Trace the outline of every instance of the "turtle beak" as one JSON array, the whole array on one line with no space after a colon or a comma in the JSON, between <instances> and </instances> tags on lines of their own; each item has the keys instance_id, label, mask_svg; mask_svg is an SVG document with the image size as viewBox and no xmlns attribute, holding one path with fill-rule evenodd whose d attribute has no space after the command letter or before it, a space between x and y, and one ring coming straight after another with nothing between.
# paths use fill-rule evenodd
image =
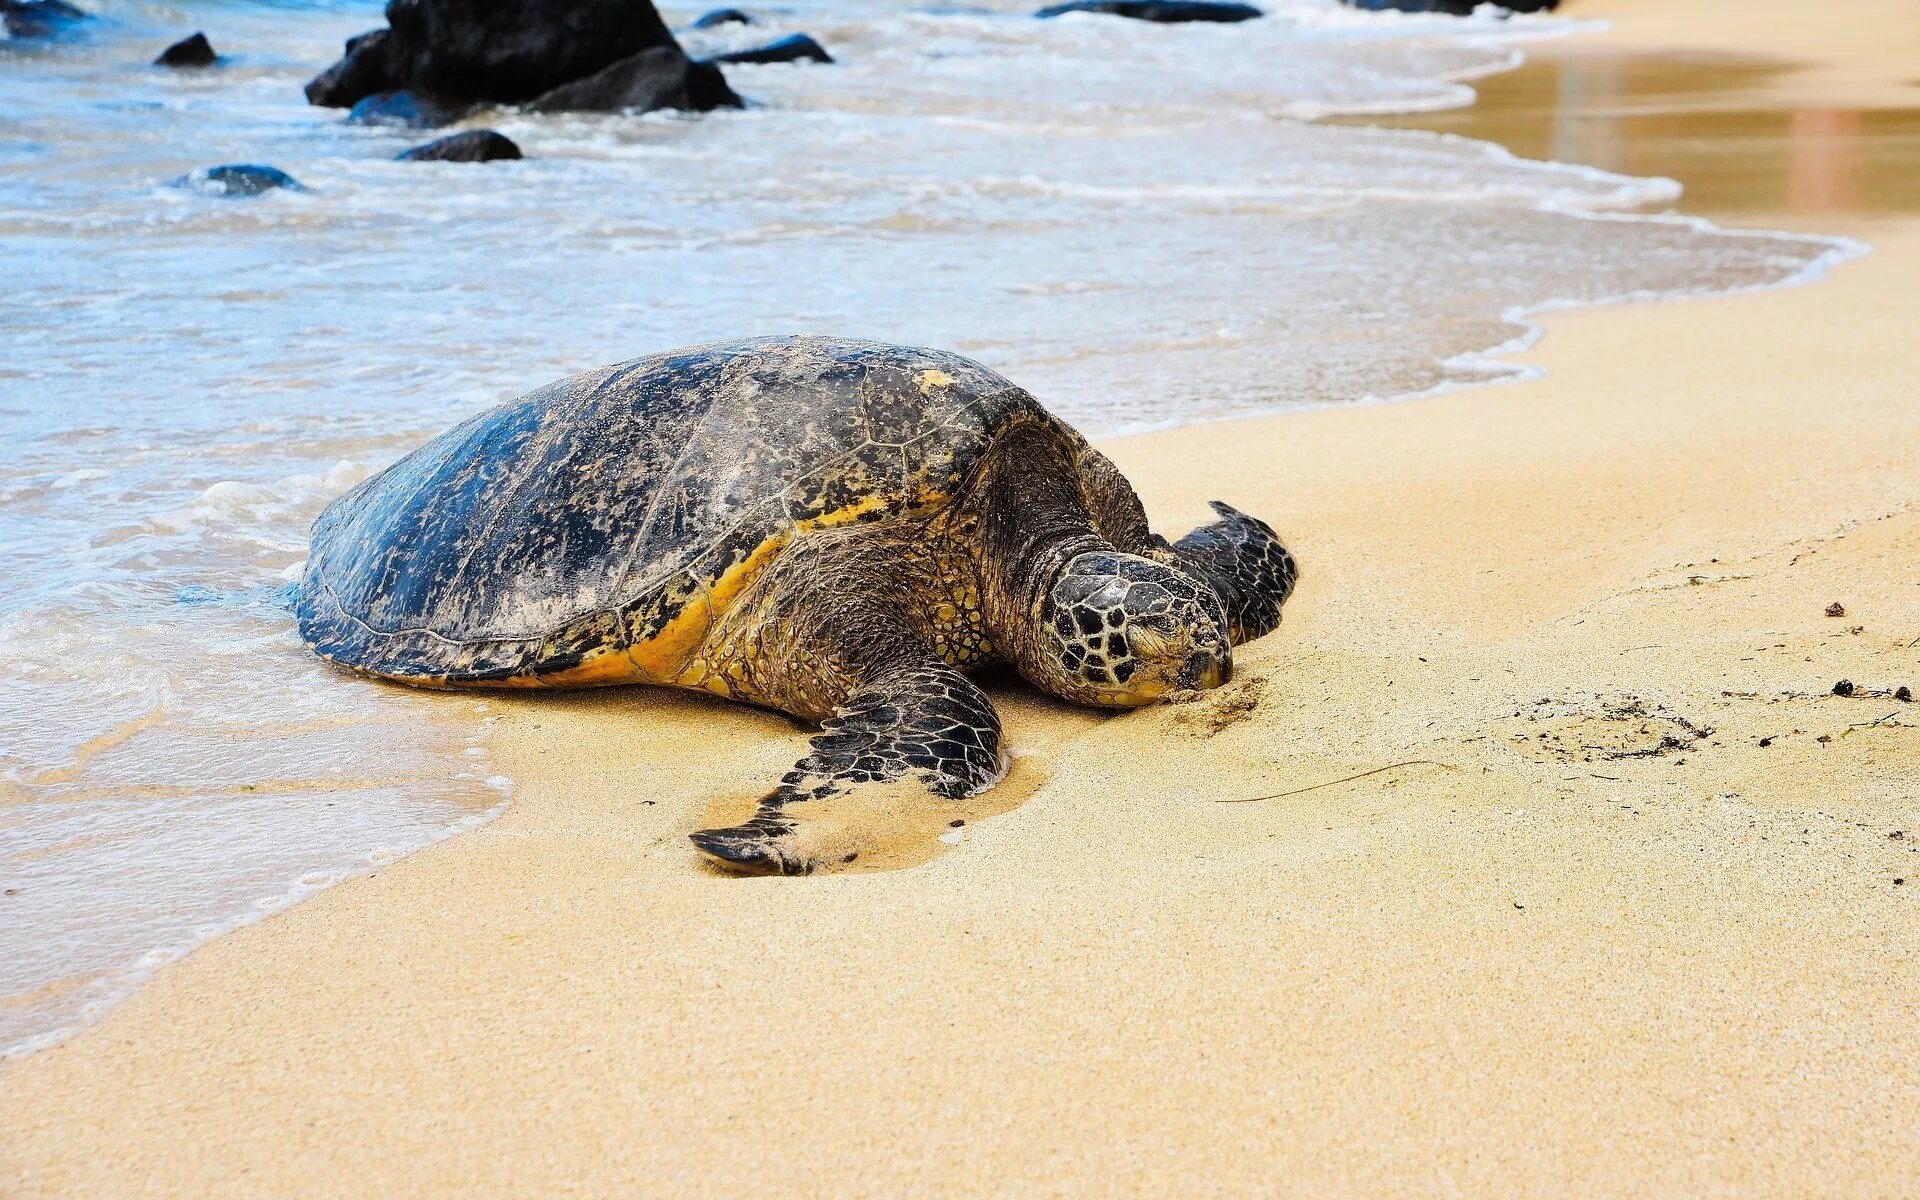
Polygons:
<instances>
[{"instance_id":1,"label":"turtle beak","mask_svg":"<svg viewBox=\"0 0 1920 1200\"><path fill-rule=\"evenodd\" d=\"M1186 687L1198 690L1209 690L1225 684L1231 677L1231 657L1200 652L1190 656L1181 673L1182 680Z\"/></svg>"}]
</instances>

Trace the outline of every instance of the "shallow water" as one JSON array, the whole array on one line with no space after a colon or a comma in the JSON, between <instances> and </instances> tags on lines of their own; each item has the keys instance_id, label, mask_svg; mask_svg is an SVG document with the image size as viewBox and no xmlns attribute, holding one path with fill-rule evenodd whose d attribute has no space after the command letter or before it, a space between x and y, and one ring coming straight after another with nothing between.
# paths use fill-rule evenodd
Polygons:
<instances>
[{"instance_id":1,"label":"shallow water","mask_svg":"<svg viewBox=\"0 0 1920 1200\"><path fill-rule=\"evenodd\" d=\"M299 94L346 36L378 23L376 5L98 4L109 20L81 41L0 53L0 546L0 664L9 697L0 726L0 1047L44 1046L100 1012L152 966L237 923L485 818L510 788L486 759L484 699L405 692L334 675L303 654L277 591L298 575L308 524L329 498L460 416L563 374L680 344L776 331L832 332L956 348L999 368L1091 434L1413 394L1515 374L1486 352L1528 336L1524 313L1555 304L1766 285L1806 275L1844 248L1818 239L1732 233L1647 214L1676 199L1673 183L1519 160L1489 144L1422 133L1309 124L1318 115L1428 110L1470 101L1465 80L1513 65L1526 39L1566 32L1567 23L1355 15L1326 0L1273 0L1270 19L1240 26L1162 27L1093 16L1038 23L1011 9L937 12L847 0L791 5L776 25L688 40L696 51L804 29L837 54L837 66L734 66L728 76L759 107L702 117L488 118L531 157L484 167L390 161L424 136L347 127ZM167 185L196 166L270 162L312 189L234 202ZM144 65L165 43L198 27L236 61L214 73L174 74Z\"/></svg>"}]
</instances>

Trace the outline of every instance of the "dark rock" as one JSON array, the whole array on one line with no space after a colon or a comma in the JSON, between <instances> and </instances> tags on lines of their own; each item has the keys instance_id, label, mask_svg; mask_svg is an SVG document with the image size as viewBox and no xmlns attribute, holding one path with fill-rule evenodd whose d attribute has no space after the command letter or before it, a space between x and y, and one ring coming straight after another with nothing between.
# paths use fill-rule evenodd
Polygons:
<instances>
[{"instance_id":1,"label":"dark rock","mask_svg":"<svg viewBox=\"0 0 1920 1200\"><path fill-rule=\"evenodd\" d=\"M1072 0L1039 10L1035 16L1045 19L1078 12L1101 13L1160 23L1177 23L1196 22L1229 23L1259 18L1265 15L1262 10L1246 4L1221 2L1217 0Z\"/></svg>"},{"instance_id":2,"label":"dark rock","mask_svg":"<svg viewBox=\"0 0 1920 1200\"><path fill-rule=\"evenodd\" d=\"M202 68L214 65L218 62L218 56L203 33L197 32L189 37L171 45L156 58L153 65L174 68Z\"/></svg>"},{"instance_id":3,"label":"dark rock","mask_svg":"<svg viewBox=\"0 0 1920 1200\"><path fill-rule=\"evenodd\" d=\"M553 89L526 106L529 112L544 113L576 111L600 112L643 111L665 108L704 112L719 107L741 107L741 102L716 66L689 60L677 45L652 48L616 63L584 79Z\"/></svg>"},{"instance_id":4,"label":"dark rock","mask_svg":"<svg viewBox=\"0 0 1920 1200\"><path fill-rule=\"evenodd\" d=\"M793 34L759 47L716 54L702 61L710 63L751 63L756 64L807 61L830 63L834 61L825 49L812 37L804 34Z\"/></svg>"},{"instance_id":5,"label":"dark rock","mask_svg":"<svg viewBox=\"0 0 1920 1200\"><path fill-rule=\"evenodd\" d=\"M254 164L231 164L213 167L178 179L174 185L202 190L210 194L228 197L252 197L274 189L302 191L308 190L287 174L273 167Z\"/></svg>"},{"instance_id":6,"label":"dark rock","mask_svg":"<svg viewBox=\"0 0 1920 1200\"><path fill-rule=\"evenodd\" d=\"M1905 702L1911 702L1913 698L1913 694L1910 688L1906 685L1899 685L1893 693L1893 698L1898 701Z\"/></svg>"},{"instance_id":7,"label":"dark rock","mask_svg":"<svg viewBox=\"0 0 1920 1200\"><path fill-rule=\"evenodd\" d=\"M41 39L57 37L72 31L75 26L93 20L89 13L61 0L0 0L0 20L9 36L16 39Z\"/></svg>"},{"instance_id":8,"label":"dark rock","mask_svg":"<svg viewBox=\"0 0 1920 1200\"><path fill-rule=\"evenodd\" d=\"M1398 11L1416 13L1436 13L1460 16L1470 15L1479 4L1490 2L1507 11L1525 13L1551 11L1557 6L1558 0L1345 0L1350 6L1369 11Z\"/></svg>"},{"instance_id":9,"label":"dark rock","mask_svg":"<svg viewBox=\"0 0 1920 1200\"><path fill-rule=\"evenodd\" d=\"M1855 685L1849 680L1843 679L1836 682L1831 689L1833 695L1843 697L1852 696L1855 690Z\"/></svg>"},{"instance_id":10,"label":"dark rock","mask_svg":"<svg viewBox=\"0 0 1920 1200\"><path fill-rule=\"evenodd\" d=\"M709 11L692 22L691 28L704 30L728 24L752 25L756 23L749 15L736 8L723 8Z\"/></svg>"},{"instance_id":11,"label":"dark rock","mask_svg":"<svg viewBox=\"0 0 1920 1200\"><path fill-rule=\"evenodd\" d=\"M326 107L350 108L360 100L375 93L398 90L398 80L392 52L391 32L380 28L346 40L343 58L306 85L305 92L310 104Z\"/></svg>"},{"instance_id":12,"label":"dark rock","mask_svg":"<svg viewBox=\"0 0 1920 1200\"><path fill-rule=\"evenodd\" d=\"M522 159L523 155L520 149L512 140L494 130L473 130L454 134L408 150L397 156L397 161L481 162Z\"/></svg>"},{"instance_id":13,"label":"dark rock","mask_svg":"<svg viewBox=\"0 0 1920 1200\"><path fill-rule=\"evenodd\" d=\"M440 127L460 120L470 112L473 106L458 100L426 93L405 90L379 93L366 97L354 105L347 118L348 123L360 125L380 125L419 129Z\"/></svg>"},{"instance_id":14,"label":"dark rock","mask_svg":"<svg viewBox=\"0 0 1920 1200\"><path fill-rule=\"evenodd\" d=\"M389 0L386 13L390 27L379 46L363 46L309 85L309 97L317 103L343 107L379 90L416 90L483 101L521 103L587 77L651 48L679 47L649 0ZM371 60L363 66L351 62L358 54Z\"/></svg>"},{"instance_id":15,"label":"dark rock","mask_svg":"<svg viewBox=\"0 0 1920 1200\"><path fill-rule=\"evenodd\" d=\"M1841 618L1846 616L1846 609L1842 603L1836 601L1829 604L1824 611L1826 616L1830 618Z\"/></svg>"}]
</instances>

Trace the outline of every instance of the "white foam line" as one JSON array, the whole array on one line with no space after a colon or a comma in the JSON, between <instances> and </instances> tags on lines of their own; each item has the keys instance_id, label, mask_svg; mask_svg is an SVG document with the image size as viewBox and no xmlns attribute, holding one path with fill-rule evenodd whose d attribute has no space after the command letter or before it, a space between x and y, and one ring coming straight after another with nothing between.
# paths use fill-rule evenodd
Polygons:
<instances>
[{"instance_id":1,"label":"white foam line","mask_svg":"<svg viewBox=\"0 0 1920 1200\"><path fill-rule=\"evenodd\" d=\"M1098 434L1099 440L1299 413L1407 402L1476 388L1532 381L1548 374L1543 366L1510 362L1506 357L1532 349L1545 334L1545 326L1535 319L1554 311L1682 300L1712 299L1789 289L1823 281L1835 268L1872 253L1872 245L1850 237L1722 227L1704 218L1679 214L1626 214L1571 211L1564 214L1578 219L1679 224L1719 236L1766 238L1826 245L1826 249L1795 272L1765 283L1661 291L1642 289L1586 299L1555 298L1502 310L1502 321L1524 327L1522 333L1490 348L1458 354L1439 361L1442 368L1491 372L1489 377L1467 380L1447 379L1429 388L1385 395L1368 394L1353 399L1261 406L1218 416L1131 424Z\"/></svg>"}]
</instances>

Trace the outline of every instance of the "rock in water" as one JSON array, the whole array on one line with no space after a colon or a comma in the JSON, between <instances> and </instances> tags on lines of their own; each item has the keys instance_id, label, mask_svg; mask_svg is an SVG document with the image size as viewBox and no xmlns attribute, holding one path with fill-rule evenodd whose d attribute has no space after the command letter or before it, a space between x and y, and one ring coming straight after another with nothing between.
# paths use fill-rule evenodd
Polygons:
<instances>
[{"instance_id":1,"label":"rock in water","mask_svg":"<svg viewBox=\"0 0 1920 1200\"><path fill-rule=\"evenodd\" d=\"M361 99L375 93L398 90L396 70L392 54L391 31L379 28L346 40L343 58L305 85L305 93L311 105L350 108Z\"/></svg>"},{"instance_id":2,"label":"rock in water","mask_svg":"<svg viewBox=\"0 0 1920 1200\"><path fill-rule=\"evenodd\" d=\"M156 58L153 65L180 69L209 67L216 64L218 56L203 33L197 32L189 37L171 45Z\"/></svg>"},{"instance_id":3,"label":"rock in water","mask_svg":"<svg viewBox=\"0 0 1920 1200\"><path fill-rule=\"evenodd\" d=\"M399 161L479 162L522 159L523 155L519 147L512 140L494 130L471 130L448 136L408 150L396 156Z\"/></svg>"},{"instance_id":4,"label":"rock in water","mask_svg":"<svg viewBox=\"0 0 1920 1200\"><path fill-rule=\"evenodd\" d=\"M472 106L460 101L430 94L404 90L379 93L366 97L353 106L347 118L348 123L360 125L381 125L420 129L440 127L458 121L470 111Z\"/></svg>"},{"instance_id":5,"label":"rock in water","mask_svg":"<svg viewBox=\"0 0 1920 1200\"><path fill-rule=\"evenodd\" d=\"M702 61L710 63L750 63L755 64L806 61L829 63L834 61L825 49L812 37L804 34L793 34L759 47L716 54Z\"/></svg>"},{"instance_id":6,"label":"rock in water","mask_svg":"<svg viewBox=\"0 0 1920 1200\"><path fill-rule=\"evenodd\" d=\"M9 36L16 39L37 39L54 38L71 31L74 26L92 20L90 14L62 0L0 0L0 20Z\"/></svg>"},{"instance_id":7,"label":"rock in water","mask_svg":"<svg viewBox=\"0 0 1920 1200\"><path fill-rule=\"evenodd\" d=\"M307 87L313 103L348 107L372 92L386 90L427 91L479 101L522 103L592 75L649 49L679 47L649 0L390 0L386 12L390 27L374 41L355 39L344 58Z\"/></svg>"},{"instance_id":8,"label":"rock in water","mask_svg":"<svg viewBox=\"0 0 1920 1200\"><path fill-rule=\"evenodd\" d=\"M736 8L723 8L709 11L692 22L691 28L704 30L728 24L736 24L751 25L756 23L749 15Z\"/></svg>"},{"instance_id":9,"label":"rock in water","mask_svg":"<svg viewBox=\"0 0 1920 1200\"><path fill-rule=\"evenodd\" d=\"M1072 0L1039 10L1035 16L1044 19L1079 12L1107 14L1160 23L1185 23L1190 22L1231 23L1259 18L1265 15L1262 10L1246 4L1222 2L1215 0Z\"/></svg>"},{"instance_id":10,"label":"rock in water","mask_svg":"<svg viewBox=\"0 0 1920 1200\"><path fill-rule=\"evenodd\" d=\"M292 177L273 167L254 164L228 164L205 169L174 181L176 186L198 189L212 195L236 198L252 197L276 189L303 191L308 190Z\"/></svg>"},{"instance_id":11,"label":"rock in water","mask_svg":"<svg viewBox=\"0 0 1920 1200\"><path fill-rule=\"evenodd\" d=\"M662 108L701 112L722 107L740 107L742 103L715 65L691 61L676 45L650 49L616 63L587 78L557 88L526 105L528 112L545 113L577 111L597 112L648 111Z\"/></svg>"}]
</instances>

